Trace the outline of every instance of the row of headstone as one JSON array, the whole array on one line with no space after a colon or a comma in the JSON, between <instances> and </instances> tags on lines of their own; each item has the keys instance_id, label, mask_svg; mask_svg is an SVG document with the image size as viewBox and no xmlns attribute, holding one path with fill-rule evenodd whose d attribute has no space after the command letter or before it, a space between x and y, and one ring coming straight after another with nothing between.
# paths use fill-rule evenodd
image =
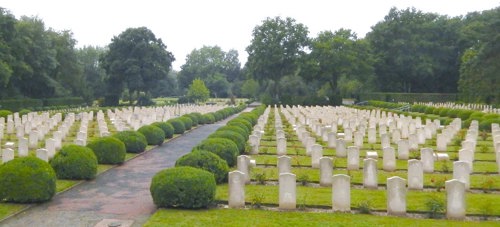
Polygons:
<instances>
[{"instance_id":1,"label":"row of headstone","mask_svg":"<svg viewBox=\"0 0 500 227\"><path fill-rule=\"evenodd\" d=\"M471 104L473 103L465 104L459 104L452 102L441 103L437 103L427 102L429 103L421 102L416 102L418 103L413 103L415 104L428 106L438 108L443 108L441 107L455 109L476 110L483 111L481 112L488 113L500 113L500 108L495 108L491 105L481 104Z\"/></svg>"}]
</instances>

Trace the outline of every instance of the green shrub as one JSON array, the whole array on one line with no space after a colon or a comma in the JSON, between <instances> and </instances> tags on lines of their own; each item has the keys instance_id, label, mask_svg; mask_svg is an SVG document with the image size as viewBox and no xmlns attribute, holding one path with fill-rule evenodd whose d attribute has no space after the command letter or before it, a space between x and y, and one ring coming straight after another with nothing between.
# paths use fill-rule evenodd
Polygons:
<instances>
[{"instance_id":1,"label":"green shrub","mask_svg":"<svg viewBox=\"0 0 500 227\"><path fill-rule=\"evenodd\" d=\"M254 113L248 112L246 112L241 114L237 117L240 118L242 118L248 121L252 124L252 126L257 124L259 116Z\"/></svg>"},{"instance_id":2,"label":"green shrub","mask_svg":"<svg viewBox=\"0 0 500 227\"><path fill-rule=\"evenodd\" d=\"M222 113L217 111L218 112L214 112L213 115L215 118L215 122L222 120L224 117Z\"/></svg>"},{"instance_id":3,"label":"green shrub","mask_svg":"<svg viewBox=\"0 0 500 227\"><path fill-rule=\"evenodd\" d=\"M157 173L152 179L150 190L155 205L159 207L169 207L193 209L207 207L214 201L216 188L216 183L213 174L207 171L191 167L185 166L183 167L178 167L165 169Z\"/></svg>"},{"instance_id":4,"label":"green shrub","mask_svg":"<svg viewBox=\"0 0 500 227\"><path fill-rule=\"evenodd\" d=\"M183 134L186 130L186 128L184 124L180 119L176 118L166 121L169 123L174 127L174 133L177 134Z\"/></svg>"},{"instance_id":5,"label":"green shrub","mask_svg":"<svg viewBox=\"0 0 500 227\"><path fill-rule=\"evenodd\" d=\"M203 116L202 114L197 112L194 112L189 114L197 118L198 124L205 124L201 122L202 120L202 116Z\"/></svg>"},{"instance_id":6,"label":"green shrub","mask_svg":"<svg viewBox=\"0 0 500 227\"><path fill-rule=\"evenodd\" d=\"M492 132L491 131L491 124L495 123L500 124L500 117L498 118L493 118L481 120L479 124L479 130L484 131Z\"/></svg>"},{"instance_id":7,"label":"green shrub","mask_svg":"<svg viewBox=\"0 0 500 227\"><path fill-rule=\"evenodd\" d=\"M230 126L226 125L226 126L221 127L216 131L232 131L241 135L245 140L246 141L249 135L245 130L246 129L236 126Z\"/></svg>"},{"instance_id":8,"label":"green shrub","mask_svg":"<svg viewBox=\"0 0 500 227\"><path fill-rule=\"evenodd\" d=\"M164 122L156 122L150 125L155 126L163 130L164 134L165 134L165 138L172 138L174 133L174 129L172 125L170 123Z\"/></svg>"},{"instance_id":9,"label":"green shrub","mask_svg":"<svg viewBox=\"0 0 500 227\"><path fill-rule=\"evenodd\" d=\"M3 201L21 203L27 203L42 202L50 200L56 194L56 175L52 167L46 162L35 157L21 157L12 160L0 166L0 200Z\"/></svg>"},{"instance_id":10,"label":"green shrub","mask_svg":"<svg viewBox=\"0 0 500 227\"><path fill-rule=\"evenodd\" d=\"M164 141L165 137L165 133L164 132L161 128L151 125L147 125L143 126L137 130L138 132L143 134L146 138L148 145L161 145Z\"/></svg>"},{"instance_id":11,"label":"green shrub","mask_svg":"<svg viewBox=\"0 0 500 227\"><path fill-rule=\"evenodd\" d=\"M203 124L212 124L216 121L215 117L213 113L206 113L208 114L204 114L203 116L203 120L205 123Z\"/></svg>"},{"instance_id":12,"label":"green shrub","mask_svg":"<svg viewBox=\"0 0 500 227\"><path fill-rule=\"evenodd\" d=\"M87 179L91 179L95 178L97 171L97 159L95 155L90 148L82 146L72 144L63 146L59 152L57 152L53 159L49 162L55 171L58 179L70 179L74 180Z\"/></svg>"},{"instance_id":13,"label":"green shrub","mask_svg":"<svg viewBox=\"0 0 500 227\"><path fill-rule=\"evenodd\" d=\"M434 112L436 108L434 107L428 107L425 109L425 113L428 114L434 114Z\"/></svg>"},{"instance_id":14,"label":"green shrub","mask_svg":"<svg viewBox=\"0 0 500 227\"><path fill-rule=\"evenodd\" d=\"M477 111L476 111L470 115L469 119L474 120L478 120L478 121L482 119L482 118L485 114L481 112Z\"/></svg>"},{"instance_id":15,"label":"green shrub","mask_svg":"<svg viewBox=\"0 0 500 227\"><path fill-rule=\"evenodd\" d=\"M19 115L21 116L29 114L31 112L33 112L31 110L27 109L22 109L19 111Z\"/></svg>"},{"instance_id":16,"label":"green shrub","mask_svg":"<svg viewBox=\"0 0 500 227\"><path fill-rule=\"evenodd\" d=\"M457 118L460 111L460 109L449 109L447 113L447 116L453 118Z\"/></svg>"},{"instance_id":17,"label":"green shrub","mask_svg":"<svg viewBox=\"0 0 500 227\"><path fill-rule=\"evenodd\" d=\"M193 115L191 112L190 114L186 114L182 116L187 117L191 119L192 121L192 125L193 127L198 125L199 124L199 120L197 115Z\"/></svg>"},{"instance_id":18,"label":"green shrub","mask_svg":"<svg viewBox=\"0 0 500 227\"><path fill-rule=\"evenodd\" d=\"M237 126L242 128L246 130L247 134L249 134L250 135L253 129L252 123L242 118L237 118L228 122L226 125L231 126Z\"/></svg>"},{"instance_id":19,"label":"green shrub","mask_svg":"<svg viewBox=\"0 0 500 227\"><path fill-rule=\"evenodd\" d=\"M189 166L206 170L214 174L215 179L217 183L226 183L229 170L228 165L226 161L215 154L205 150L193 150L192 152L185 155L180 158L176 162L176 167L183 166Z\"/></svg>"},{"instance_id":20,"label":"green shrub","mask_svg":"<svg viewBox=\"0 0 500 227\"><path fill-rule=\"evenodd\" d=\"M8 110L0 110L0 117L7 118L8 115L12 115L12 112Z\"/></svg>"},{"instance_id":21,"label":"green shrub","mask_svg":"<svg viewBox=\"0 0 500 227\"><path fill-rule=\"evenodd\" d=\"M141 133L134 131L124 131L116 133L112 136L118 139L124 143L126 148L126 151L132 153L140 153L144 151L147 146L147 141L145 136Z\"/></svg>"},{"instance_id":22,"label":"green shrub","mask_svg":"<svg viewBox=\"0 0 500 227\"><path fill-rule=\"evenodd\" d=\"M182 121L184 125L186 130L190 130L192 127L193 123L191 119L192 118L182 116L178 118L178 119Z\"/></svg>"},{"instance_id":23,"label":"green shrub","mask_svg":"<svg viewBox=\"0 0 500 227\"><path fill-rule=\"evenodd\" d=\"M239 151L237 145L232 141L228 139L222 138L208 138L204 140L203 140L195 149L207 150L217 155L226 161L229 167L232 167L236 165L236 161L238 154L239 156Z\"/></svg>"},{"instance_id":24,"label":"green shrub","mask_svg":"<svg viewBox=\"0 0 500 227\"><path fill-rule=\"evenodd\" d=\"M457 117L461 118L463 120L467 120L474 111L472 110L460 110L458 113Z\"/></svg>"},{"instance_id":25,"label":"green shrub","mask_svg":"<svg viewBox=\"0 0 500 227\"><path fill-rule=\"evenodd\" d=\"M236 133L232 131L226 131L228 130L224 131L217 131L208 136L210 137L208 138L224 138L229 139L234 142L237 146L240 153L243 153L245 149L246 138L245 138L239 134Z\"/></svg>"},{"instance_id":26,"label":"green shrub","mask_svg":"<svg viewBox=\"0 0 500 227\"><path fill-rule=\"evenodd\" d=\"M96 157L99 164L120 164L124 162L126 154L126 148L124 143L120 140L114 137L102 137L104 138L99 138L92 141L87 145L94 153Z\"/></svg>"}]
</instances>

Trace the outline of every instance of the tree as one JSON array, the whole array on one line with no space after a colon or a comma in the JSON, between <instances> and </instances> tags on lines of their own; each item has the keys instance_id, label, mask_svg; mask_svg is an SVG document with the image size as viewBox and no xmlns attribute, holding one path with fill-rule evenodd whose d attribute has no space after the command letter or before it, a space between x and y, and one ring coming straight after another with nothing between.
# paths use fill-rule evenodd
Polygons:
<instances>
[{"instance_id":1,"label":"tree","mask_svg":"<svg viewBox=\"0 0 500 227\"><path fill-rule=\"evenodd\" d=\"M301 75L307 79L316 80L324 84L321 88L320 96L327 96L331 104L337 105L341 105L342 95L339 86L340 82L353 84L354 83L367 89L369 88L373 80L373 60L368 43L363 40L358 40L356 34L347 29L340 29L334 33L330 31L326 31L319 33L317 37L312 40L311 45L311 52L308 56L302 68Z\"/></svg>"},{"instance_id":2,"label":"tree","mask_svg":"<svg viewBox=\"0 0 500 227\"><path fill-rule=\"evenodd\" d=\"M189 87L187 95L188 99L193 100L198 103L199 102L204 102L207 100L208 100L210 92L208 88L205 85L202 79L195 79Z\"/></svg>"},{"instance_id":3,"label":"tree","mask_svg":"<svg viewBox=\"0 0 500 227\"><path fill-rule=\"evenodd\" d=\"M104 97L106 90L105 84L106 72L101 66L99 59L106 51L104 48L95 46L85 46L77 50L77 57L78 61L81 65L83 72L82 70L83 83L79 86L83 87L83 98L89 102L96 99L100 97Z\"/></svg>"},{"instance_id":4,"label":"tree","mask_svg":"<svg viewBox=\"0 0 500 227\"><path fill-rule=\"evenodd\" d=\"M0 89L0 97L5 97L5 89L9 83L11 77L13 73L12 65L16 59L12 54L11 46L14 39L15 39L16 29L15 27L16 21L15 17L6 10L0 7Z\"/></svg>"},{"instance_id":5,"label":"tree","mask_svg":"<svg viewBox=\"0 0 500 227\"><path fill-rule=\"evenodd\" d=\"M83 75L83 68L78 59L77 50L75 49L76 41L72 36L74 35L69 31L58 32L50 30L48 34L52 41L52 47L56 52L55 58L57 62L56 68L51 72L51 76L59 83L64 90L58 91L56 89L56 96L62 96L73 95L82 97L84 95L85 83Z\"/></svg>"},{"instance_id":6,"label":"tree","mask_svg":"<svg viewBox=\"0 0 500 227\"><path fill-rule=\"evenodd\" d=\"M114 102L109 104L116 104L117 99L124 88L128 89L130 102L132 102L132 94L142 91L147 93L157 80L166 77L171 68L171 64L175 59L171 52L167 51L165 45L161 39L157 39L152 31L145 27L130 28L121 33L119 36L113 38L108 51L102 59L102 65L109 77L107 78L108 92L108 98Z\"/></svg>"},{"instance_id":7,"label":"tree","mask_svg":"<svg viewBox=\"0 0 500 227\"><path fill-rule=\"evenodd\" d=\"M259 86L258 82L252 79L247 79L249 80L245 80L241 88L241 92L244 97L250 98L257 99L259 91Z\"/></svg>"},{"instance_id":8,"label":"tree","mask_svg":"<svg viewBox=\"0 0 500 227\"><path fill-rule=\"evenodd\" d=\"M253 38L250 45L246 49L249 55L246 67L254 79L260 82L271 79L274 83L274 89L271 89L271 94L275 101L279 103L280 97L280 93L278 83L282 77L295 74L298 69L300 59L305 53L305 49L309 41L307 36L309 31L305 25L298 23L293 19L288 17L283 19L280 17L268 18L260 25L255 27L253 31Z\"/></svg>"},{"instance_id":9,"label":"tree","mask_svg":"<svg viewBox=\"0 0 500 227\"><path fill-rule=\"evenodd\" d=\"M212 91L214 96L219 97L228 97L229 82L233 82L239 78L241 73L241 65L238 58L238 52L235 50L229 50L227 53L217 46L204 46L199 49L195 49L187 56L185 64L181 66L181 70L178 77L179 87L182 89L186 89L192 82L196 78L203 80L208 88Z\"/></svg>"}]
</instances>

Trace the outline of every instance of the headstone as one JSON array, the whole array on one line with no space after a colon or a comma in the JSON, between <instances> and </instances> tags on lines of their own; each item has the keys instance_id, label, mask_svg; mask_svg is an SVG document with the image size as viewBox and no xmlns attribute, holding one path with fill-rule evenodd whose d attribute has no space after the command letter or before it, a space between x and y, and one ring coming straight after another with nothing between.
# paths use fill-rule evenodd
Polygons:
<instances>
[{"instance_id":1,"label":"headstone","mask_svg":"<svg viewBox=\"0 0 500 227\"><path fill-rule=\"evenodd\" d=\"M390 215L406 215L406 196L407 192L406 185L406 180L397 176L395 176L387 179L387 213Z\"/></svg>"},{"instance_id":2,"label":"headstone","mask_svg":"<svg viewBox=\"0 0 500 227\"><path fill-rule=\"evenodd\" d=\"M363 140L364 134L363 136L362 132L354 132L354 146L363 147Z\"/></svg>"},{"instance_id":3,"label":"headstone","mask_svg":"<svg viewBox=\"0 0 500 227\"><path fill-rule=\"evenodd\" d=\"M423 182L424 176L422 163L420 160L412 159L408 161L408 188L411 189L415 189L419 190L423 189Z\"/></svg>"},{"instance_id":4,"label":"headstone","mask_svg":"<svg viewBox=\"0 0 500 227\"><path fill-rule=\"evenodd\" d=\"M376 142L376 128L368 128L368 143L371 144L375 144Z\"/></svg>"},{"instance_id":5,"label":"headstone","mask_svg":"<svg viewBox=\"0 0 500 227\"><path fill-rule=\"evenodd\" d=\"M470 171L474 170L473 169L473 160L474 152L470 150L466 149L460 149L458 153L458 159L459 161L463 161L467 163L468 163Z\"/></svg>"},{"instance_id":6,"label":"headstone","mask_svg":"<svg viewBox=\"0 0 500 227\"><path fill-rule=\"evenodd\" d=\"M462 161L456 161L454 162L453 163L453 179L456 179L460 181L465 184L465 189L467 189L467 191L470 187L470 172L469 163Z\"/></svg>"},{"instance_id":7,"label":"headstone","mask_svg":"<svg viewBox=\"0 0 500 227\"><path fill-rule=\"evenodd\" d=\"M38 131L33 131L29 132L29 148L34 149L38 147Z\"/></svg>"},{"instance_id":8,"label":"headstone","mask_svg":"<svg viewBox=\"0 0 500 227\"><path fill-rule=\"evenodd\" d=\"M466 211L465 188L465 184L457 179L453 179L445 182L446 194L447 202L446 211L446 215L448 219L464 219L466 215Z\"/></svg>"},{"instance_id":9,"label":"headstone","mask_svg":"<svg viewBox=\"0 0 500 227\"><path fill-rule=\"evenodd\" d=\"M389 147L390 145L390 139L388 134L384 133L385 134L381 134L381 147Z\"/></svg>"},{"instance_id":10,"label":"headstone","mask_svg":"<svg viewBox=\"0 0 500 227\"><path fill-rule=\"evenodd\" d=\"M432 149L430 148L422 148L420 154L421 152L421 159L423 167L423 171L426 173L433 173L434 171L434 154Z\"/></svg>"},{"instance_id":11,"label":"headstone","mask_svg":"<svg viewBox=\"0 0 500 227\"><path fill-rule=\"evenodd\" d=\"M347 155L346 148L346 144L344 140L342 139L337 139L336 144L336 157L346 157Z\"/></svg>"},{"instance_id":12,"label":"headstone","mask_svg":"<svg viewBox=\"0 0 500 227\"><path fill-rule=\"evenodd\" d=\"M408 139L409 143L409 149L415 151L419 150L418 149L418 138L416 134L410 134Z\"/></svg>"},{"instance_id":13,"label":"headstone","mask_svg":"<svg viewBox=\"0 0 500 227\"><path fill-rule=\"evenodd\" d=\"M444 134L439 134L437 135L436 144L437 145L436 147L437 151L441 152L445 152L447 149L447 136Z\"/></svg>"},{"instance_id":14,"label":"headstone","mask_svg":"<svg viewBox=\"0 0 500 227\"><path fill-rule=\"evenodd\" d=\"M320 186L331 186L332 184L333 166L333 162L332 158L326 157L321 157L319 163L320 161Z\"/></svg>"},{"instance_id":15,"label":"headstone","mask_svg":"<svg viewBox=\"0 0 500 227\"><path fill-rule=\"evenodd\" d=\"M2 155L2 163L5 163L13 159L14 159L15 153L14 155L14 150L9 148L7 148L3 150Z\"/></svg>"},{"instance_id":16,"label":"headstone","mask_svg":"<svg viewBox=\"0 0 500 227\"><path fill-rule=\"evenodd\" d=\"M28 156L28 139L24 137L20 137L22 138L18 138L18 155L21 157Z\"/></svg>"},{"instance_id":17,"label":"headstone","mask_svg":"<svg viewBox=\"0 0 500 227\"><path fill-rule=\"evenodd\" d=\"M319 168L319 161L320 159L323 155L323 153L321 145L317 144L314 144L311 149L311 162L312 168Z\"/></svg>"},{"instance_id":18,"label":"headstone","mask_svg":"<svg viewBox=\"0 0 500 227\"><path fill-rule=\"evenodd\" d=\"M363 185L365 188L376 189L378 188L377 168L377 160L369 158L368 159L364 159L363 176Z\"/></svg>"},{"instance_id":19,"label":"headstone","mask_svg":"<svg viewBox=\"0 0 500 227\"><path fill-rule=\"evenodd\" d=\"M244 208L245 206L245 185L246 177L244 173L236 170L234 171L229 172L228 180L229 188L229 193L228 204L230 208Z\"/></svg>"},{"instance_id":20,"label":"headstone","mask_svg":"<svg viewBox=\"0 0 500 227\"><path fill-rule=\"evenodd\" d=\"M313 137L310 137L306 138L306 154L307 156L311 156L312 147L315 143L316 145L316 139Z\"/></svg>"},{"instance_id":21,"label":"headstone","mask_svg":"<svg viewBox=\"0 0 500 227\"><path fill-rule=\"evenodd\" d=\"M332 177L332 209L335 211L350 211L351 204L350 187L350 176L343 174L337 174Z\"/></svg>"},{"instance_id":22,"label":"headstone","mask_svg":"<svg viewBox=\"0 0 500 227\"><path fill-rule=\"evenodd\" d=\"M286 142L286 138L278 138L277 143L277 155L286 155L287 151Z\"/></svg>"},{"instance_id":23,"label":"headstone","mask_svg":"<svg viewBox=\"0 0 500 227\"><path fill-rule=\"evenodd\" d=\"M279 174L284 173L291 173L291 157L287 156L279 156L278 159L278 172Z\"/></svg>"},{"instance_id":24,"label":"headstone","mask_svg":"<svg viewBox=\"0 0 500 227\"><path fill-rule=\"evenodd\" d=\"M291 173L281 173L279 176L279 208L288 210L295 209L296 207L296 175L295 175Z\"/></svg>"},{"instance_id":25,"label":"headstone","mask_svg":"<svg viewBox=\"0 0 500 227\"><path fill-rule=\"evenodd\" d=\"M48 154L49 158L50 158L54 157L55 153L55 143L56 141L52 138L50 138L46 140L45 145L45 149L47 149Z\"/></svg>"},{"instance_id":26,"label":"headstone","mask_svg":"<svg viewBox=\"0 0 500 227\"><path fill-rule=\"evenodd\" d=\"M383 169L386 171L392 171L396 170L396 160L394 148L390 147L386 147L384 148L383 149Z\"/></svg>"},{"instance_id":27,"label":"headstone","mask_svg":"<svg viewBox=\"0 0 500 227\"><path fill-rule=\"evenodd\" d=\"M45 161L48 162L49 159L47 150L45 149L37 149L36 152L36 157Z\"/></svg>"},{"instance_id":28,"label":"headstone","mask_svg":"<svg viewBox=\"0 0 500 227\"><path fill-rule=\"evenodd\" d=\"M397 143L401 138L401 134L399 129L394 129L391 134L392 140L393 143Z\"/></svg>"},{"instance_id":29,"label":"headstone","mask_svg":"<svg viewBox=\"0 0 500 227\"><path fill-rule=\"evenodd\" d=\"M351 142L352 140L352 129L350 128L344 128L344 140L347 142Z\"/></svg>"},{"instance_id":30,"label":"headstone","mask_svg":"<svg viewBox=\"0 0 500 227\"><path fill-rule=\"evenodd\" d=\"M359 168L359 148L355 146L349 146L347 154L347 169L350 170L358 170Z\"/></svg>"},{"instance_id":31,"label":"headstone","mask_svg":"<svg viewBox=\"0 0 500 227\"><path fill-rule=\"evenodd\" d=\"M250 157L245 155L241 155L237 157L237 170L245 174L245 183L250 183L250 172L249 168Z\"/></svg>"},{"instance_id":32,"label":"headstone","mask_svg":"<svg viewBox=\"0 0 500 227\"><path fill-rule=\"evenodd\" d=\"M366 154L366 158L378 159L378 153L375 151L367 151Z\"/></svg>"},{"instance_id":33,"label":"headstone","mask_svg":"<svg viewBox=\"0 0 500 227\"><path fill-rule=\"evenodd\" d=\"M328 135L328 148L336 148L337 138L337 133L335 132L329 132Z\"/></svg>"},{"instance_id":34,"label":"headstone","mask_svg":"<svg viewBox=\"0 0 500 227\"><path fill-rule=\"evenodd\" d=\"M400 140L397 142L398 146L398 159L405 160L409 159L409 145L408 140Z\"/></svg>"}]
</instances>

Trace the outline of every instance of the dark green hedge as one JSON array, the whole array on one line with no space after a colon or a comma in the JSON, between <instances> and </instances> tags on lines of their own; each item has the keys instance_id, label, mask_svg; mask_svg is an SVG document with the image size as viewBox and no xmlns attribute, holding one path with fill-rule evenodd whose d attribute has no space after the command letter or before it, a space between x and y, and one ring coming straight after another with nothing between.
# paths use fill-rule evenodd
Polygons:
<instances>
[{"instance_id":1,"label":"dark green hedge","mask_svg":"<svg viewBox=\"0 0 500 227\"><path fill-rule=\"evenodd\" d=\"M165 139L165 135L164 131L160 128L152 125L145 125L138 129L138 132L143 134L146 138L148 145L162 145Z\"/></svg>"},{"instance_id":2,"label":"dark green hedge","mask_svg":"<svg viewBox=\"0 0 500 227\"><path fill-rule=\"evenodd\" d=\"M104 138L99 138L92 141L87 145L94 153L96 156L99 164L120 164L124 162L126 154L126 148L124 143L120 140L114 137L102 137Z\"/></svg>"},{"instance_id":3,"label":"dark green hedge","mask_svg":"<svg viewBox=\"0 0 500 227\"><path fill-rule=\"evenodd\" d=\"M437 103L444 102L454 102L458 101L458 94L452 93L389 93L376 92L372 93L360 94L360 101L374 100L390 102L411 102L409 103L418 102L433 102Z\"/></svg>"},{"instance_id":4,"label":"dark green hedge","mask_svg":"<svg viewBox=\"0 0 500 227\"><path fill-rule=\"evenodd\" d=\"M58 178L61 179L70 179L74 180L87 179L92 179L96 177L97 171L97 167L98 163L95 155L91 149L87 147L72 144L63 146L59 152L51 159L49 163L55 171Z\"/></svg>"},{"instance_id":5,"label":"dark green hedge","mask_svg":"<svg viewBox=\"0 0 500 227\"><path fill-rule=\"evenodd\" d=\"M193 150L192 152L187 154L183 156L177 160L175 165L176 167L183 166L189 166L205 170L213 173L217 184L223 183L227 182L227 178L229 170L229 167L226 161L222 159L217 155L209 151L203 150Z\"/></svg>"},{"instance_id":6,"label":"dark green hedge","mask_svg":"<svg viewBox=\"0 0 500 227\"><path fill-rule=\"evenodd\" d=\"M147 142L146 137L142 134L138 132L134 131L124 131L116 133L112 136L118 139L124 143L126 148L126 151L130 153L139 153L144 151L147 146Z\"/></svg>"},{"instance_id":7,"label":"dark green hedge","mask_svg":"<svg viewBox=\"0 0 500 227\"><path fill-rule=\"evenodd\" d=\"M226 161L229 167L232 167L236 165L236 161L238 154L239 156L239 151L237 145L231 140L223 138L208 138L204 140L193 149L198 149L210 151Z\"/></svg>"}]
</instances>

